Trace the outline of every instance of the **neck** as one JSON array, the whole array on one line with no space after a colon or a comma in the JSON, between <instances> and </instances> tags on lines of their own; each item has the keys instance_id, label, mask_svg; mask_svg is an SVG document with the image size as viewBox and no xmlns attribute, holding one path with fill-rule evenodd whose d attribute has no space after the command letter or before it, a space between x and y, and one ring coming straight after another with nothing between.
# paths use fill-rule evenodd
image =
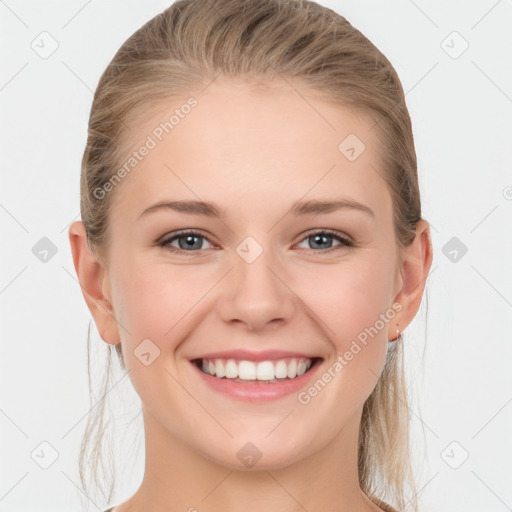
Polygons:
<instances>
[{"instance_id":1,"label":"neck","mask_svg":"<svg viewBox=\"0 0 512 512\"><path fill-rule=\"evenodd\" d=\"M331 443L312 455L285 467L254 469L243 471L222 466L208 459L174 437L160 425L152 415L143 409L146 453L144 479L137 492L124 504L115 508L115 512L141 512L147 510L158 512L177 510L192 512L236 511L253 512L261 511L298 512L317 510L343 512L380 511L360 490L358 477L357 452L360 415L353 417Z\"/></svg>"}]
</instances>

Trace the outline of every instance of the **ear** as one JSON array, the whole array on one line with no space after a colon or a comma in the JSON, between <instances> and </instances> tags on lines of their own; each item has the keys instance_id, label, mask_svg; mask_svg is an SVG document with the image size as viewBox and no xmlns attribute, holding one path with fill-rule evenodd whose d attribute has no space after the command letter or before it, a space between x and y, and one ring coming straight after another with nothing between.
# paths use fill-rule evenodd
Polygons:
<instances>
[{"instance_id":1,"label":"ear","mask_svg":"<svg viewBox=\"0 0 512 512\"><path fill-rule=\"evenodd\" d=\"M75 269L85 301L93 317L98 331L102 339L113 346L120 342L119 330L111 302L111 292L109 279L103 263L91 250L88 243L84 224L80 220L71 224L68 232Z\"/></svg>"},{"instance_id":2,"label":"ear","mask_svg":"<svg viewBox=\"0 0 512 512\"><path fill-rule=\"evenodd\" d=\"M422 218L416 228L416 235L414 241L407 247L402 250L402 260L398 274L397 287L394 303L398 302L402 305L402 309L396 317L396 322L390 325L388 335L389 341L394 341L397 337L396 329L398 328L402 333L415 316L420 306L426 280L431 266L433 255L430 228L429 224Z\"/></svg>"}]
</instances>

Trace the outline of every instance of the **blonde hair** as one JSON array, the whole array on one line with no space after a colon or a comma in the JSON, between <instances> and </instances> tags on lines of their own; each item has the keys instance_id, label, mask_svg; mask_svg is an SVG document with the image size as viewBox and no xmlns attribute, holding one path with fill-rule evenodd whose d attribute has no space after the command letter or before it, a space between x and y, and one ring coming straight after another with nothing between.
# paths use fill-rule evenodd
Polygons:
<instances>
[{"instance_id":1,"label":"blonde hair","mask_svg":"<svg viewBox=\"0 0 512 512\"><path fill-rule=\"evenodd\" d=\"M336 12L308 0L179 0L146 23L124 42L102 75L96 90L90 114L88 138L82 162L81 179L81 217L86 230L90 247L101 256L109 246L109 210L114 192L100 198L93 192L106 184L116 172L126 148L121 139L130 131L131 123L153 104L161 103L200 85L205 86L220 74L230 78L244 78L253 83L269 81L278 75L295 86L304 85L317 91L331 101L367 114L373 119L382 158L382 169L393 200L393 219L397 245L401 248L408 246L415 238L415 228L422 217L415 151L411 123L401 83L391 63L366 37ZM364 404L360 428L358 465L361 490L378 504L382 498L402 510L407 503L417 511L416 494L409 449L408 401L403 364L403 340L400 336L397 341L390 344L384 369L373 391ZM82 485L86 490L85 467L91 466L95 481L98 464L102 461L101 451L104 404L89 416L82 443L79 466ZM112 352L109 344L109 359L103 392L107 394ZM412 498L405 500L404 487L410 486ZM124 369L120 344L114 347ZM93 439L95 444L87 460L87 449ZM113 480L108 497L110 501L114 487Z\"/></svg>"}]
</instances>

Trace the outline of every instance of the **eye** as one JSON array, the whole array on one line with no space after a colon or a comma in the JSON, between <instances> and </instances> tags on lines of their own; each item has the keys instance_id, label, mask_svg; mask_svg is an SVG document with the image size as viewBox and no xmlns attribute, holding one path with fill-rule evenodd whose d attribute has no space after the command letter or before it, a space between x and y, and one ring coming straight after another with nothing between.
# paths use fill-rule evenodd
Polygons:
<instances>
[{"instance_id":1,"label":"eye","mask_svg":"<svg viewBox=\"0 0 512 512\"><path fill-rule=\"evenodd\" d=\"M165 247L174 252L180 253L189 252L199 252L193 249L201 249L202 245L201 240L207 240L210 244L209 240L198 232L192 231L183 231L175 234L159 243L159 247ZM172 246L171 243L178 240L178 247Z\"/></svg>"},{"instance_id":2,"label":"eye","mask_svg":"<svg viewBox=\"0 0 512 512\"><path fill-rule=\"evenodd\" d=\"M159 247L164 247L176 253L200 253L203 245L201 241L204 240L211 244L207 237L196 231L187 230L176 233L169 237L158 243ZM322 230L311 233L301 240L301 242L311 239L313 247L307 247L317 252L329 252L337 248L346 247L351 247L355 245L349 238L341 235L335 231L325 230ZM339 242L339 245L333 247L330 238ZM178 247L172 245L176 240L178 244Z\"/></svg>"},{"instance_id":3,"label":"eye","mask_svg":"<svg viewBox=\"0 0 512 512\"><path fill-rule=\"evenodd\" d=\"M322 230L315 232L311 233L304 238L303 241L309 240L313 240L308 248L315 251L326 252L330 252L331 249L334 250L341 247L339 246L351 247L355 244L347 237L343 236L338 233L334 231L326 230ZM332 241L329 241L329 239L334 239L340 243L336 246L332 247ZM328 249L323 251L320 249Z\"/></svg>"}]
</instances>

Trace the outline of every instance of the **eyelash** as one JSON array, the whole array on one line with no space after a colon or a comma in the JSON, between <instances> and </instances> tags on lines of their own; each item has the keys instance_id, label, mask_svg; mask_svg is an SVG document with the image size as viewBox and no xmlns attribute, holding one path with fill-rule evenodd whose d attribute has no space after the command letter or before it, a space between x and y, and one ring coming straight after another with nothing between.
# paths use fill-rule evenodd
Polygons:
<instances>
[{"instance_id":1,"label":"eyelash","mask_svg":"<svg viewBox=\"0 0 512 512\"><path fill-rule=\"evenodd\" d=\"M203 250L191 251L187 251L168 245L175 240L185 236L196 236L204 239L211 243L212 243L209 238L196 231L186 230L185 231L181 231L165 239L158 243L159 247L165 248L175 253L181 254L185 253L189 256L198 256ZM338 232L325 229L310 233L300 240L300 243L307 239L317 235L326 235L333 238L341 243L341 245L329 248L324 250L320 249L307 249L318 253L323 253L330 252L338 248L345 247L349 248L355 246L354 242L348 238L340 235Z\"/></svg>"}]
</instances>

